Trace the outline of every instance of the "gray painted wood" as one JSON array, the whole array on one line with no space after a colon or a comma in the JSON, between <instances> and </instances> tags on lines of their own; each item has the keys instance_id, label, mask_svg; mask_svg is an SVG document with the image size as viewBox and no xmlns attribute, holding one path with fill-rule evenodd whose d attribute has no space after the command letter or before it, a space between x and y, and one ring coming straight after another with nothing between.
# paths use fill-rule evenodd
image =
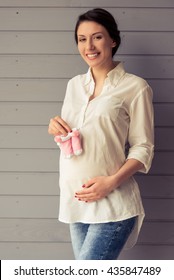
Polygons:
<instances>
[{"instance_id":1,"label":"gray painted wood","mask_svg":"<svg viewBox=\"0 0 174 280\"><path fill-rule=\"evenodd\" d=\"M6 79L1 78L0 81L1 92L0 97L0 101L11 102L23 101L25 102L32 101L36 102L40 101L43 102L58 101L62 102L64 98L66 87L68 80L69 79L13 79L15 78L11 79L8 78L8 84Z\"/></svg>"},{"instance_id":2,"label":"gray painted wood","mask_svg":"<svg viewBox=\"0 0 174 280\"><path fill-rule=\"evenodd\" d=\"M122 252L119 258L121 261L121 259L124 260L124 259L133 260L137 259L140 260L173 260L174 256L174 246L170 245L169 246L163 245L153 245L155 246L149 245L138 245L133 248L134 249L128 250L126 250Z\"/></svg>"},{"instance_id":3,"label":"gray painted wood","mask_svg":"<svg viewBox=\"0 0 174 280\"><path fill-rule=\"evenodd\" d=\"M57 217L58 213L59 197L57 196L0 196L0 218L48 218L52 219ZM159 198L144 198L143 201L146 212L146 219L150 220L159 221L173 221L174 217L174 206L173 199ZM11 205L11 207L8 206Z\"/></svg>"},{"instance_id":4,"label":"gray painted wood","mask_svg":"<svg viewBox=\"0 0 174 280\"><path fill-rule=\"evenodd\" d=\"M50 195L48 196L55 195L59 195L59 174L56 172L52 173L44 172L27 173L23 172L16 172L14 173L6 172L1 174L1 182L0 195L21 195L23 196L28 195L30 196L35 195L39 196ZM159 198L174 199L174 191L173 184L174 176L163 176L157 175L159 176L135 175L136 179L140 186L141 195L145 198Z\"/></svg>"},{"instance_id":5,"label":"gray painted wood","mask_svg":"<svg viewBox=\"0 0 174 280\"><path fill-rule=\"evenodd\" d=\"M55 260L73 260L74 258L72 250L70 243L30 243L18 243L16 242L14 243L5 242L0 244L0 255L1 259L9 259L9 253L10 251L11 259L16 260L22 260L20 259L26 260L30 259L37 260L48 260L46 259ZM123 251L123 252L120 256L119 260L133 260L137 259L142 260L173 260L173 254L174 246L168 246L166 245L162 246L158 245L156 246L148 245L142 246L144 245L137 245L132 249L127 251Z\"/></svg>"},{"instance_id":6,"label":"gray painted wood","mask_svg":"<svg viewBox=\"0 0 174 280\"><path fill-rule=\"evenodd\" d=\"M0 39L1 42L0 47L0 53L4 54L50 54L54 55L59 54L78 54L77 46L76 46L74 38L74 31L69 32L55 31L56 32L49 31L51 32L46 31L42 32L36 31L32 31L26 32L22 31L12 32L0 32ZM167 53L169 56L174 54L173 44L174 46L174 37L173 33L169 32L122 32L121 36L122 40L121 46L118 51L118 54L139 55L147 55L148 53L151 55L162 55ZM166 44L166 41L170 41L170 44ZM32 40L33 44L29 44ZM137 41L140 43L137 45Z\"/></svg>"},{"instance_id":7,"label":"gray painted wood","mask_svg":"<svg viewBox=\"0 0 174 280\"><path fill-rule=\"evenodd\" d=\"M1 243L0 244L0 259L21 260L67 260L71 259L73 260L74 258L72 250L70 243L63 243L55 242L51 243L43 242L37 242L39 243L31 242L3 242Z\"/></svg>"},{"instance_id":8,"label":"gray painted wood","mask_svg":"<svg viewBox=\"0 0 174 280\"><path fill-rule=\"evenodd\" d=\"M62 103L58 102L46 102L48 103L42 102L0 102L0 125L38 125L47 125L50 118L56 115L59 115L61 111ZM155 117L155 126L167 126L172 127L174 124L174 103L158 103L154 105Z\"/></svg>"},{"instance_id":9,"label":"gray painted wood","mask_svg":"<svg viewBox=\"0 0 174 280\"><path fill-rule=\"evenodd\" d=\"M70 243L70 238L69 227L67 224L63 224L57 221L57 219L12 219L8 220L2 219L1 222L0 233L0 237L3 242L38 242L36 243L43 242L51 243L56 242L63 243L65 242ZM158 245L160 242L163 246L166 245L174 245L174 238L172 233L174 229L174 222L163 222L145 221L139 237L138 244L141 245ZM163 230L160 228L163 227ZM158 231L158 234L155 232Z\"/></svg>"},{"instance_id":10,"label":"gray painted wood","mask_svg":"<svg viewBox=\"0 0 174 280\"><path fill-rule=\"evenodd\" d=\"M5 8L2 7L0 10L0 30L21 30L19 31L28 30L34 30L53 31L62 30L67 31L74 30L74 28L78 15L86 11L86 8L77 8L79 7L71 8L47 8L47 9L40 7L38 13L38 8L28 8L24 7L14 8L13 7ZM163 9L156 7L155 9L151 8L139 8L133 7L129 7L125 8L108 8L108 11L112 12L116 19L119 23L120 29L126 31L130 30L135 31L174 31L174 26L170 23L173 22L174 10L170 8L163 8ZM165 18L165 20L161 22L161 18Z\"/></svg>"},{"instance_id":11,"label":"gray painted wood","mask_svg":"<svg viewBox=\"0 0 174 280\"><path fill-rule=\"evenodd\" d=\"M59 174L56 172L52 173L44 172L27 173L23 172L16 172L14 173L6 172L1 174L1 182L0 195L15 195L13 196L20 195L24 196L27 195L31 196L33 195L42 196L47 195L51 196L52 195L59 195ZM173 184L174 176L163 176L157 175L159 176L135 175L136 179L140 186L140 190L143 198L159 198L174 199L174 191Z\"/></svg>"},{"instance_id":12,"label":"gray painted wood","mask_svg":"<svg viewBox=\"0 0 174 280\"><path fill-rule=\"evenodd\" d=\"M39 243L26 243L21 242L19 243L17 242L13 243L5 242L0 244L0 255L1 259L9 259L9 251L10 253L11 259L18 260L24 259L25 260L49 260L47 259L54 260L73 260L74 258L72 250L70 243L47 243L43 242ZM149 245L138 245L130 250L126 250L122 252L119 258L121 260L133 260L137 259L142 260L146 259L149 260L173 260L174 254L173 256L174 246L169 245L153 245L155 246Z\"/></svg>"},{"instance_id":13,"label":"gray painted wood","mask_svg":"<svg viewBox=\"0 0 174 280\"><path fill-rule=\"evenodd\" d=\"M68 79L77 74L86 72L87 68L79 56L74 42L73 33L74 25L78 15L89 8L98 6L108 8L115 16L118 21L122 37L122 44L115 59L125 61L126 71L134 73L147 79L154 91L155 126L155 157L149 175L137 174L136 178L140 186L146 213L145 221L136 246L131 250L122 252L120 259L174 259L174 241L173 237L174 223L174 172L173 168L174 116L174 96L173 92L174 84L174 66L173 51L174 33L174 1L166 0L143 1L135 0L110 0L106 1L102 0L49 0L0 0L0 149L0 259L73 259L73 255L70 240L68 226L57 221L59 202L59 151L52 138L47 133L47 126L50 118L60 113Z\"/></svg>"},{"instance_id":14,"label":"gray painted wood","mask_svg":"<svg viewBox=\"0 0 174 280\"><path fill-rule=\"evenodd\" d=\"M17 196L15 195L32 196L39 196L50 195L48 196L55 195L59 195L59 176L58 172L52 173L51 171L50 173L46 172L37 172L33 173L17 172L12 173L10 172L4 172L6 173L1 173L0 178L1 176L1 182L0 195L12 195Z\"/></svg>"},{"instance_id":15,"label":"gray painted wood","mask_svg":"<svg viewBox=\"0 0 174 280\"><path fill-rule=\"evenodd\" d=\"M57 146L53 140L53 137L50 137L47 133L47 125L40 126L28 125L13 125L5 126L5 125L0 127L0 148L6 149L10 148L17 149L44 149L57 149ZM155 132L155 142L156 150L161 151L168 151L170 152L173 148L174 139L173 130L173 126L169 127L156 127ZM167 136L164 139L163 135Z\"/></svg>"},{"instance_id":16,"label":"gray painted wood","mask_svg":"<svg viewBox=\"0 0 174 280\"><path fill-rule=\"evenodd\" d=\"M49 149L46 150L42 149L2 149L0 152L0 158L3 158L3 162L0 162L0 168L2 172L32 172L58 172L59 164L59 149L55 150ZM174 152L156 152L152 167L149 174L156 175L174 175L174 169L173 171L174 161Z\"/></svg>"},{"instance_id":17,"label":"gray painted wood","mask_svg":"<svg viewBox=\"0 0 174 280\"><path fill-rule=\"evenodd\" d=\"M32 79L41 78L49 79L54 78L70 78L75 75L84 73L87 71L87 67L79 55L41 55L37 56L31 55L18 55L20 56L12 55L5 55L1 57L0 72L0 77L5 78L34 78ZM147 79L174 79L174 60L173 56L132 56L125 55L123 56L119 55L115 58L124 62L126 70Z\"/></svg>"},{"instance_id":18,"label":"gray painted wood","mask_svg":"<svg viewBox=\"0 0 174 280\"><path fill-rule=\"evenodd\" d=\"M10 219L10 223L9 224L9 220L1 220L1 226L0 237L3 242L49 242L47 243L57 242L61 243L62 242L70 242L69 226L65 224L61 223L56 219L47 219L43 218L45 219Z\"/></svg>"},{"instance_id":19,"label":"gray painted wood","mask_svg":"<svg viewBox=\"0 0 174 280\"><path fill-rule=\"evenodd\" d=\"M8 78L8 84L6 79L1 78L0 81L1 94L0 95L0 101L11 102L23 101L24 102L32 101L36 102L61 102L64 98L66 87L69 78L61 79L59 78L57 79L12 79ZM148 81L153 89L154 95L153 99L155 104L156 102L161 103L167 103L174 102L174 96L173 92L174 84L174 80L165 79L167 80L159 79L150 79L149 77Z\"/></svg>"},{"instance_id":20,"label":"gray painted wood","mask_svg":"<svg viewBox=\"0 0 174 280\"><path fill-rule=\"evenodd\" d=\"M52 7L95 7L99 5L101 6L99 7L106 7L106 3L105 0L87 0L89 1L83 0L53 0L42 0L25 0L25 2L22 0L0 0L0 7ZM117 6L126 7L155 7L174 7L174 2L173 4L171 0L154 0L153 2L150 0L143 1L135 0L117 0ZM107 7L115 7L115 2L114 4L113 0L108 0L107 3Z\"/></svg>"}]
</instances>

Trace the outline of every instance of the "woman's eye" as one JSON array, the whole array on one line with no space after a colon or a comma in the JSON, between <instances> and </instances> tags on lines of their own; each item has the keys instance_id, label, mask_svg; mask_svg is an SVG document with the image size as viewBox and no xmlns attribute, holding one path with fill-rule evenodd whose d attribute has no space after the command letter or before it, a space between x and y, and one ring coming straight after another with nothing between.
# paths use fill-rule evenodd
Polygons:
<instances>
[{"instance_id":1,"label":"woman's eye","mask_svg":"<svg viewBox=\"0 0 174 280\"><path fill-rule=\"evenodd\" d=\"M84 38L79 38L79 42L85 42L86 39Z\"/></svg>"},{"instance_id":2,"label":"woman's eye","mask_svg":"<svg viewBox=\"0 0 174 280\"><path fill-rule=\"evenodd\" d=\"M95 40L99 40L103 38L102 37L101 35L98 35L94 37Z\"/></svg>"}]
</instances>

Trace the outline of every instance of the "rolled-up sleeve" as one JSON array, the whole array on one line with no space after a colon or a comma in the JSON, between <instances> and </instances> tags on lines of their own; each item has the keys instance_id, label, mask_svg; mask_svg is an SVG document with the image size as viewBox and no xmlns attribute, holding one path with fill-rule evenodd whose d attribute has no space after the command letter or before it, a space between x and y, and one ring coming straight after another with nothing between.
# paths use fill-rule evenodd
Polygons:
<instances>
[{"instance_id":1,"label":"rolled-up sleeve","mask_svg":"<svg viewBox=\"0 0 174 280\"><path fill-rule=\"evenodd\" d=\"M152 99L153 95L151 87L148 85L146 85L131 103L129 115L130 115L130 123L128 139L129 145L130 146L128 154L127 159L136 159L143 163L144 167L139 172L147 173L150 169L154 153L154 117Z\"/></svg>"}]
</instances>

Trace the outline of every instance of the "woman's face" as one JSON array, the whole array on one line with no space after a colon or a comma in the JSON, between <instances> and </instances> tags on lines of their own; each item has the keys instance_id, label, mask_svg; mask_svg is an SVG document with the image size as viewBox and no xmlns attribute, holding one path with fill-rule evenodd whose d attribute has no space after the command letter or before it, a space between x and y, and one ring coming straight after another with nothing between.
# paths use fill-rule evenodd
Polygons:
<instances>
[{"instance_id":1,"label":"woman's face","mask_svg":"<svg viewBox=\"0 0 174 280\"><path fill-rule=\"evenodd\" d=\"M105 28L101 25L95 22L91 21L83 21L79 26L77 31L78 45L78 49L80 54L84 60L91 68L102 67L108 67L108 65L112 64L112 48L116 46L116 42L114 42Z\"/></svg>"}]
</instances>

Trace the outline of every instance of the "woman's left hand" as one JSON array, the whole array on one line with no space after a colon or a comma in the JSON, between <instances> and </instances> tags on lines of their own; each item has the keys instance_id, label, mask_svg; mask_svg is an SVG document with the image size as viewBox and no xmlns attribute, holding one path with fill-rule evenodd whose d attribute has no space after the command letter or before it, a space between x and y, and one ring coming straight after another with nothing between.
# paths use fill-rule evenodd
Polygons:
<instances>
[{"instance_id":1,"label":"woman's left hand","mask_svg":"<svg viewBox=\"0 0 174 280\"><path fill-rule=\"evenodd\" d=\"M75 193L75 196L79 201L92 202L99 200L105 197L117 187L114 183L114 181L113 176L98 176L100 177L96 177L90 180L84 185L82 187L83 189Z\"/></svg>"},{"instance_id":2,"label":"woman's left hand","mask_svg":"<svg viewBox=\"0 0 174 280\"><path fill-rule=\"evenodd\" d=\"M114 175L108 176L102 176L96 177L90 180L84 185L83 184L83 189L76 192L75 195L76 198L82 201L89 202L91 202L99 200L105 197L115 189L119 187L121 184L127 180L138 171L140 170L145 166L141 162L135 159L128 159L123 165Z\"/></svg>"}]
</instances>

